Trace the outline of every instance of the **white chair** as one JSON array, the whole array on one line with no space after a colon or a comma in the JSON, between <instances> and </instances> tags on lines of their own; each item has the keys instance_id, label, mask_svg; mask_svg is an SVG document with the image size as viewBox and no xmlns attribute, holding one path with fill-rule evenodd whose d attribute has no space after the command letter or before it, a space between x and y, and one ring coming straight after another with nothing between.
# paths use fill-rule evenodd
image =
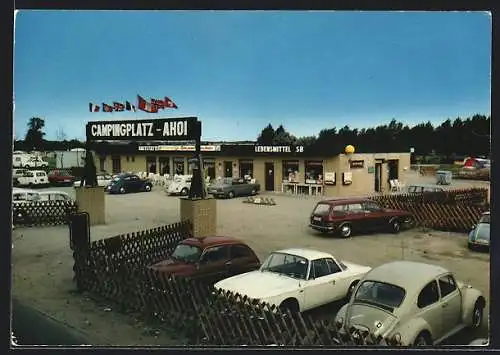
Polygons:
<instances>
[{"instance_id":1,"label":"white chair","mask_svg":"<svg viewBox=\"0 0 500 355\"><path fill-rule=\"evenodd\" d=\"M397 191L401 192L404 191L406 185L404 184L406 183L400 182L400 181L396 179L395 182L395 183L397 187Z\"/></svg>"},{"instance_id":2,"label":"white chair","mask_svg":"<svg viewBox=\"0 0 500 355\"><path fill-rule=\"evenodd\" d=\"M398 191L398 187L396 181L397 180L392 179L390 181L389 179L390 187L390 191L392 192L396 192Z\"/></svg>"}]
</instances>

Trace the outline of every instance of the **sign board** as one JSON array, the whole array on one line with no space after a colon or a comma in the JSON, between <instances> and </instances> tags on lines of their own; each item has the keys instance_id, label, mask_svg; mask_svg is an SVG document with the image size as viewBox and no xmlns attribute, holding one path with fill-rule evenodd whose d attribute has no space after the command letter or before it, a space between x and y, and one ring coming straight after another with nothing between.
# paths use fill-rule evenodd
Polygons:
<instances>
[{"instance_id":1,"label":"sign board","mask_svg":"<svg viewBox=\"0 0 500 355\"><path fill-rule=\"evenodd\" d=\"M371 166L372 167L368 167L368 173L372 174L375 173L375 167Z\"/></svg>"},{"instance_id":2,"label":"sign board","mask_svg":"<svg viewBox=\"0 0 500 355\"><path fill-rule=\"evenodd\" d=\"M410 148L410 153L414 153L415 152L415 148L413 147Z\"/></svg>"},{"instance_id":3,"label":"sign board","mask_svg":"<svg viewBox=\"0 0 500 355\"><path fill-rule=\"evenodd\" d=\"M336 173L334 172L325 172L324 180L324 184L327 185L335 185L336 181Z\"/></svg>"},{"instance_id":4,"label":"sign board","mask_svg":"<svg viewBox=\"0 0 500 355\"><path fill-rule=\"evenodd\" d=\"M255 145L254 149L256 153L303 153L304 151L304 146L269 146Z\"/></svg>"},{"instance_id":5,"label":"sign board","mask_svg":"<svg viewBox=\"0 0 500 355\"><path fill-rule=\"evenodd\" d=\"M350 163L350 168L363 168L364 166L364 161L362 160L351 160L349 161Z\"/></svg>"},{"instance_id":6,"label":"sign board","mask_svg":"<svg viewBox=\"0 0 500 355\"><path fill-rule=\"evenodd\" d=\"M106 121L98 121L88 122L86 128L87 138L94 141L99 140L143 140L178 141L195 140L199 139L201 132L198 132L197 125L198 122L196 117L186 117L184 118L152 119L132 120Z\"/></svg>"},{"instance_id":7,"label":"sign board","mask_svg":"<svg viewBox=\"0 0 500 355\"><path fill-rule=\"evenodd\" d=\"M155 151L176 152L195 152L195 145L145 145L143 146L139 146L138 149L140 151ZM221 145L200 145L201 152L221 152Z\"/></svg>"}]
</instances>

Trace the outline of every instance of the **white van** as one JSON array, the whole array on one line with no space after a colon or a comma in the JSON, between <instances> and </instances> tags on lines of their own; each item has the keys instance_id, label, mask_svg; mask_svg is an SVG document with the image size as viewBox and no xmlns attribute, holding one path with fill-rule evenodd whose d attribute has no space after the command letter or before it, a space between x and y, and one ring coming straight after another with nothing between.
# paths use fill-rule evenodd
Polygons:
<instances>
[{"instance_id":1,"label":"white van","mask_svg":"<svg viewBox=\"0 0 500 355\"><path fill-rule=\"evenodd\" d=\"M25 168L48 167L48 162L44 161L41 157L35 155L29 154L14 154L13 157L13 167L16 168Z\"/></svg>"},{"instance_id":2,"label":"white van","mask_svg":"<svg viewBox=\"0 0 500 355\"><path fill-rule=\"evenodd\" d=\"M17 178L19 186L21 186L45 185L49 183L48 179L47 174L45 171L39 170L33 170L31 171L24 171L26 172L22 176Z\"/></svg>"}]
</instances>

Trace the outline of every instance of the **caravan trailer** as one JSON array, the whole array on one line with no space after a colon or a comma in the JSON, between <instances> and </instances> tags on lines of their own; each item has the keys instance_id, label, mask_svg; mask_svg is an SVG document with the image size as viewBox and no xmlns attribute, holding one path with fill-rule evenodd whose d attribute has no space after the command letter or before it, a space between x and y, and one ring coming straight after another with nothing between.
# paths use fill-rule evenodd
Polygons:
<instances>
[{"instance_id":1,"label":"caravan trailer","mask_svg":"<svg viewBox=\"0 0 500 355\"><path fill-rule=\"evenodd\" d=\"M16 168L44 168L49 166L48 162L44 161L40 156L32 154L27 153L23 153L21 154L13 154L13 167Z\"/></svg>"}]
</instances>

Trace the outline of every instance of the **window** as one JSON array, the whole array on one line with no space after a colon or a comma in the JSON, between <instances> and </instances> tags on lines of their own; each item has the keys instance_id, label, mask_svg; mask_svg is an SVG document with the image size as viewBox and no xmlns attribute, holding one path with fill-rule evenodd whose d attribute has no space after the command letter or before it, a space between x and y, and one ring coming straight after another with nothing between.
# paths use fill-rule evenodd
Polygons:
<instances>
[{"instance_id":1,"label":"window","mask_svg":"<svg viewBox=\"0 0 500 355\"><path fill-rule=\"evenodd\" d=\"M297 160L284 160L282 164L283 164L282 168L283 176L283 182L299 182L299 161Z\"/></svg>"},{"instance_id":2,"label":"window","mask_svg":"<svg viewBox=\"0 0 500 355\"><path fill-rule=\"evenodd\" d=\"M20 162L21 160L21 158L20 157L16 157L15 160L16 162Z\"/></svg>"},{"instance_id":3,"label":"window","mask_svg":"<svg viewBox=\"0 0 500 355\"><path fill-rule=\"evenodd\" d=\"M239 168L240 176L246 179L247 180L249 180L253 178L253 160L240 160L239 163Z\"/></svg>"},{"instance_id":4,"label":"window","mask_svg":"<svg viewBox=\"0 0 500 355\"><path fill-rule=\"evenodd\" d=\"M379 211L382 209L380 207L377 203L373 202L365 202L364 205L365 210L372 212Z\"/></svg>"},{"instance_id":5,"label":"window","mask_svg":"<svg viewBox=\"0 0 500 355\"><path fill-rule=\"evenodd\" d=\"M180 260L188 262L198 262L201 254L201 250L199 247L186 244L180 244L178 245L177 245L174 251L171 256L172 259L177 260L175 259Z\"/></svg>"},{"instance_id":6,"label":"window","mask_svg":"<svg viewBox=\"0 0 500 355\"><path fill-rule=\"evenodd\" d=\"M406 292L403 288L392 284L377 281L367 280L361 283L355 294L355 302L372 304L386 308L392 312L394 308L396 308L400 306L405 298Z\"/></svg>"},{"instance_id":7,"label":"window","mask_svg":"<svg viewBox=\"0 0 500 355\"><path fill-rule=\"evenodd\" d=\"M334 205L332 208L332 215L337 216L341 216L345 215L345 214L347 210L347 206L345 205Z\"/></svg>"},{"instance_id":8,"label":"window","mask_svg":"<svg viewBox=\"0 0 500 355\"><path fill-rule=\"evenodd\" d=\"M136 175L132 175L131 177L130 175L130 180L134 181L138 181L141 179Z\"/></svg>"},{"instance_id":9,"label":"window","mask_svg":"<svg viewBox=\"0 0 500 355\"><path fill-rule=\"evenodd\" d=\"M315 214L326 214L328 213L330 209L330 205L328 204L322 203L318 203L315 208L313 212ZM333 206L336 207L338 206Z\"/></svg>"},{"instance_id":10,"label":"window","mask_svg":"<svg viewBox=\"0 0 500 355\"><path fill-rule=\"evenodd\" d=\"M295 255L283 253L273 252L268 257L262 264L261 271L264 271L282 274L293 278L305 280L306 278L308 266L308 260L302 257Z\"/></svg>"},{"instance_id":11,"label":"window","mask_svg":"<svg viewBox=\"0 0 500 355\"><path fill-rule=\"evenodd\" d=\"M318 278L326 276L331 274L328 263L327 263L326 259L316 259L318 260L313 260L311 264L311 274L312 278Z\"/></svg>"},{"instance_id":12,"label":"window","mask_svg":"<svg viewBox=\"0 0 500 355\"><path fill-rule=\"evenodd\" d=\"M222 262L228 260L229 253L229 247L227 246L217 246L213 247L207 248L202 256L201 261L203 263L213 263Z\"/></svg>"},{"instance_id":13,"label":"window","mask_svg":"<svg viewBox=\"0 0 500 355\"><path fill-rule=\"evenodd\" d=\"M170 174L170 167L169 158L167 157L160 157L159 160L159 173L162 175Z\"/></svg>"},{"instance_id":14,"label":"window","mask_svg":"<svg viewBox=\"0 0 500 355\"><path fill-rule=\"evenodd\" d=\"M305 183L308 184L321 184L323 180L323 161L305 161Z\"/></svg>"},{"instance_id":15,"label":"window","mask_svg":"<svg viewBox=\"0 0 500 355\"><path fill-rule=\"evenodd\" d=\"M327 263L331 274L337 273L343 271L343 270L333 259L327 258L329 259L325 259Z\"/></svg>"},{"instance_id":16,"label":"window","mask_svg":"<svg viewBox=\"0 0 500 355\"><path fill-rule=\"evenodd\" d=\"M34 177L33 173L29 172L25 172L23 175L23 177Z\"/></svg>"},{"instance_id":17,"label":"window","mask_svg":"<svg viewBox=\"0 0 500 355\"><path fill-rule=\"evenodd\" d=\"M215 179L216 175L215 164L215 159L211 158L203 158L203 164L205 177L210 177L210 181L211 180Z\"/></svg>"},{"instance_id":18,"label":"window","mask_svg":"<svg viewBox=\"0 0 500 355\"><path fill-rule=\"evenodd\" d=\"M231 258L238 258L253 257L253 253L247 246L240 244L238 245L232 245L230 249Z\"/></svg>"},{"instance_id":19,"label":"window","mask_svg":"<svg viewBox=\"0 0 500 355\"><path fill-rule=\"evenodd\" d=\"M112 172L115 173L120 173L121 171L121 161L120 157L113 157L112 160Z\"/></svg>"},{"instance_id":20,"label":"window","mask_svg":"<svg viewBox=\"0 0 500 355\"><path fill-rule=\"evenodd\" d=\"M347 209L349 213L358 213L363 211L363 207L362 207L361 203L353 203L355 204L351 204L347 205Z\"/></svg>"},{"instance_id":21,"label":"window","mask_svg":"<svg viewBox=\"0 0 500 355\"><path fill-rule=\"evenodd\" d=\"M157 170L156 161L156 157L151 156L147 156L149 157L146 157L146 169L147 173L151 173L156 174Z\"/></svg>"},{"instance_id":22,"label":"window","mask_svg":"<svg viewBox=\"0 0 500 355\"><path fill-rule=\"evenodd\" d=\"M99 157L99 167L100 171L104 171L106 170L105 167L105 162L106 158L104 157Z\"/></svg>"},{"instance_id":23,"label":"window","mask_svg":"<svg viewBox=\"0 0 500 355\"><path fill-rule=\"evenodd\" d=\"M418 297L417 304L418 308L424 308L429 306L433 304L439 300L439 293L437 283L436 281L432 281L423 288Z\"/></svg>"},{"instance_id":24,"label":"window","mask_svg":"<svg viewBox=\"0 0 500 355\"><path fill-rule=\"evenodd\" d=\"M441 293L441 297L444 297L450 294L456 290L457 288L454 278L450 275L447 275L442 277L438 280Z\"/></svg>"},{"instance_id":25,"label":"window","mask_svg":"<svg viewBox=\"0 0 500 355\"><path fill-rule=\"evenodd\" d=\"M174 160L174 173L178 175L183 175L185 174L184 163L184 158L179 157L175 157Z\"/></svg>"},{"instance_id":26,"label":"window","mask_svg":"<svg viewBox=\"0 0 500 355\"><path fill-rule=\"evenodd\" d=\"M44 177L46 174L43 172L37 172L36 175L38 177Z\"/></svg>"}]
</instances>

